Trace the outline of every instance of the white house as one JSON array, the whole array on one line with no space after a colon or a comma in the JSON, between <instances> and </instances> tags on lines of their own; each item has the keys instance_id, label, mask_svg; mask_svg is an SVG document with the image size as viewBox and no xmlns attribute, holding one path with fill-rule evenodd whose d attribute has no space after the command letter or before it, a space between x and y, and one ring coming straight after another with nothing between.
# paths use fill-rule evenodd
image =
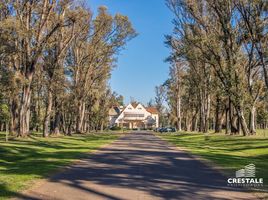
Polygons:
<instances>
[{"instance_id":1,"label":"white house","mask_svg":"<svg viewBox=\"0 0 268 200\"><path fill-rule=\"evenodd\" d=\"M112 126L125 127L130 129L143 128L147 129L148 128L158 128L159 126L159 115L157 109L153 107L145 107L141 104L130 103L125 107L114 107L109 110L109 116L110 126Z\"/></svg>"}]
</instances>

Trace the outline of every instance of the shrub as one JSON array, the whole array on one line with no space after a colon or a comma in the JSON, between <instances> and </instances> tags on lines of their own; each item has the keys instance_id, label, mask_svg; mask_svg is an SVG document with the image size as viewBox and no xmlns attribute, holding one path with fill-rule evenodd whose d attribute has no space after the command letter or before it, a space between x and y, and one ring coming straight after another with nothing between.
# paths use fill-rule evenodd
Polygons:
<instances>
[{"instance_id":1,"label":"shrub","mask_svg":"<svg viewBox=\"0 0 268 200\"><path fill-rule=\"evenodd\" d=\"M114 131L118 130L122 130L121 127L115 126L114 126L109 129L111 130L116 130Z\"/></svg>"}]
</instances>

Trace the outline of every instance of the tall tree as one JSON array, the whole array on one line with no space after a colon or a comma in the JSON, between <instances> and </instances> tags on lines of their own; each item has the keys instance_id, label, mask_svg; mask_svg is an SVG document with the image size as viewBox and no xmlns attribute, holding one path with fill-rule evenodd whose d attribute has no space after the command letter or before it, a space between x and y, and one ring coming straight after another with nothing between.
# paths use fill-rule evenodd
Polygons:
<instances>
[{"instance_id":1,"label":"tall tree","mask_svg":"<svg viewBox=\"0 0 268 200\"><path fill-rule=\"evenodd\" d=\"M167 4L171 10L175 15L174 24L175 26L173 35L167 37L167 43L172 49L172 53L171 57L185 61L188 66L186 71L188 82L185 88L191 87L193 82L196 87L186 92L195 91L187 99L197 99L200 105L195 104L197 108L200 117L198 123L199 131L207 132L209 127L217 128L216 132L218 132L223 120L223 115L225 115L225 123L226 133L230 132L235 133L242 131L244 135L255 134L256 106L263 95L263 86L262 73L265 80L265 68L260 55L265 56L264 52L260 52L260 43L265 41L267 34L264 30L267 18L266 5L265 1L228 1L206 0L201 1L195 0L167 0ZM209 116L212 111L217 116L212 118ZM225 103L225 113L221 112ZM195 113L196 108L192 109L191 113ZM211 108L212 104L217 108ZM186 119L185 124L188 124Z\"/></svg>"},{"instance_id":2,"label":"tall tree","mask_svg":"<svg viewBox=\"0 0 268 200\"><path fill-rule=\"evenodd\" d=\"M62 130L65 134L70 134L75 131L80 132L88 131L92 127L96 127L100 120L92 121L91 114L97 104L109 104L105 96L108 86L111 71L116 65L116 57L130 39L136 36L136 33L127 17L119 14L112 16L105 7L100 7L97 17L93 18L90 11L78 3L71 0L18 1L6 0L0 2L0 89L8 106L11 117L9 121L10 125L9 132L17 132L17 136L27 136L30 130L43 130L43 136L47 137L51 133L59 134ZM98 110L98 119L105 119L104 114Z\"/></svg>"}]
</instances>

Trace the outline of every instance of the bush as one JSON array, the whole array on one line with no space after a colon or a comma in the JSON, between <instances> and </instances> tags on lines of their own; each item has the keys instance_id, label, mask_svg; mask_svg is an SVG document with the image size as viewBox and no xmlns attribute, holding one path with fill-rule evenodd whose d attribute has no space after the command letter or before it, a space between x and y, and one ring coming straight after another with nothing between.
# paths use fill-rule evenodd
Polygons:
<instances>
[{"instance_id":1,"label":"bush","mask_svg":"<svg viewBox=\"0 0 268 200\"><path fill-rule=\"evenodd\" d=\"M111 130L116 130L114 131L118 130L122 130L121 127L115 126L114 126L109 129Z\"/></svg>"},{"instance_id":2,"label":"bush","mask_svg":"<svg viewBox=\"0 0 268 200\"><path fill-rule=\"evenodd\" d=\"M6 123L8 122L10 117L9 114L9 108L7 104L0 104L0 122L2 123Z\"/></svg>"}]
</instances>

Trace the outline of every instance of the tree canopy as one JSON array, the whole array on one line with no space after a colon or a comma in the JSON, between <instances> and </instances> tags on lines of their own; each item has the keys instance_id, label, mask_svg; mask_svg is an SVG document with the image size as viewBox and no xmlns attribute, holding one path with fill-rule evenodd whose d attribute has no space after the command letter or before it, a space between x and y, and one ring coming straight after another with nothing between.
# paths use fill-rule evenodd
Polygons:
<instances>
[{"instance_id":1,"label":"tree canopy","mask_svg":"<svg viewBox=\"0 0 268 200\"><path fill-rule=\"evenodd\" d=\"M166 44L173 51L167 61L171 63L170 72L170 76L167 82L166 87L171 115L174 124L180 129L181 125L186 130L206 132L210 129L220 132L224 128L227 133L242 133L245 135L256 134L256 128L267 128L267 117L262 114L268 113L267 60L268 62L267 45L268 5L267 1L261 0L254 1L246 0L167 0L167 5L173 13L175 17L173 21L174 27L174 33L166 36Z\"/></svg>"},{"instance_id":2,"label":"tree canopy","mask_svg":"<svg viewBox=\"0 0 268 200\"><path fill-rule=\"evenodd\" d=\"M69 135L75 132L85 132L103 127L107 124L107 107L110 99L116 98L110 90L108 83L112 70L116 65L116 57L130 39L137 35L127 16L119 14L112 16L105 7L100 7L94 19L91 11L73 0L45 1L18 1L6 0L0 2L0 63L1 117L1 123L8 124L8 130L13 134L23 137L28 135L30 131L43 131L43 136L47 137L50 134L58 134L62 132Z\"/></svg>"}]
</instances>

